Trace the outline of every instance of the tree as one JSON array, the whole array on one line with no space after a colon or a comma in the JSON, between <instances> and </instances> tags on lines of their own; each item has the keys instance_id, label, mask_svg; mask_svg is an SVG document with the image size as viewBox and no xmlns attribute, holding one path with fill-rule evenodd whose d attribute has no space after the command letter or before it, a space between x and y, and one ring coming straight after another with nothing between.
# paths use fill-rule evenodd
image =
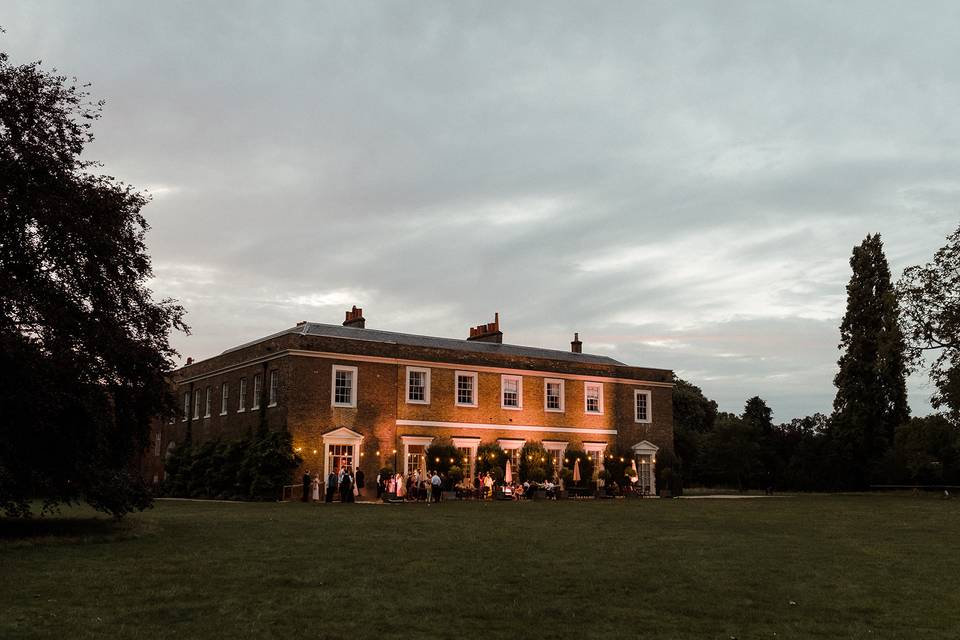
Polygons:
<instances>
[{"instance_id":1,"label":"tree","mask_svg":"<svg viewBox=\"0 0 960 640\"><path fill-rule=\"evenodd\" d=\"M705 440L705 446L710 453L702 462L704 475L736 486L741 491L749 487L760 466L760 446L757 440L755 429L740 418L730 413L721 413L718 418L715 427Z\"/></svg>"},{"instance_id":2,"label":"tree","mask_svg":"<svg viewBox=\"0 0 960 640\"><path fill-rule=\"evenodd\" d=\"M900 301L901 321L913 364L920 364L925 353L935 353L936 357L930 367L930 377L937 390L931 399L934 407L946 410L954 424L960 424L960 227L947 238L948 243L935 253L933 261L922 266L913 266L906 268L897 288Z\"/></svg>"},{"instance_id":3,"label":"tree","mask_svg":"<svg viewBox=\"0 0 960 640\"><path fill-rule=\"evenodd\" d=\"M694 474L699 467L698 458L705 435L713 429L717 416L717 403L705 397L700 388L674 375L674 385L672 397L674 424L674 446L679 462L675 471L682 469L682 477L678 477L678 483L693 483L702 480Z\"/></svg>"},{"instance_id":4,"label":"tree","mask_svg":"<svg viewBox=\"0 0 960 640\"><path fill-rule=\"evenodd\" d=\"M775 476L777 472L777 463L775 445L773 436L774 428L772 417L772 411L760 397L755 396L747 400L741 418L748 429L752 430L759 446L758 472L765 487L773 486Z\"/></svg>"},{"instance_id":5,"label":"tree","mask_svg":"<svg viewBox=\"0 0 960 640\"><path fill-rule=\"evenodd\" d=\"M895 428L909 418L905 381L908 366L905 345L899 323L897 302L880 235L867 235L863 242L854 248L850 262L853 274L847 287L847 308L841 326L839 370L834 381L837 388L831 430L841 466L839 479L844 488L865 488L869 483L871 474L893 440Z\"/></svg>"},{"instance_id":6,"label":"tree","mask_svg":"<svg viewBox=\"0 0 960 640\"><path fill-rule=\"evenodd\" d=\"M30 498L43 498L44 508L84 500L96 508L118 516L149 505L149 497L136 471L135 461L146 445L149 420L175 411L165 379L176 353L167 340L172 329L186 330L182 307L171 300L155 301L145 283L153 276L143 237L148 227L141 211L148 197L111 177L94 173L99 165L80 156L92 138L91 126L101 115L102 102L93 102L85 88L41 68L39 63L15 66L0 52L0 417L0 505L8 515L30 515Z\"/></svg>"},{"instance_id":7,"label":"tree","mask_svg":"<svg viewBox=\"0 0 960 640\"><path fill-rule=\"evenodd\" d=\"M936 414L921 418L913 418L897 428L895 438L895 458L897 467L903 475L901 479L911 483L921 484L956 483L960 478L960 430L942 415Z\"/></svg>"},{"instance_id":8,"label":"tree","mask_svg":"<svg viewBox=\"0 0 960 640\"><path fill-rule=\"evenodd\" d=\"M520 481L527 481L542 482L554 476L553 460L540 441L527 441L521 449L519 475Z\"/></svg>"}]
</instances>

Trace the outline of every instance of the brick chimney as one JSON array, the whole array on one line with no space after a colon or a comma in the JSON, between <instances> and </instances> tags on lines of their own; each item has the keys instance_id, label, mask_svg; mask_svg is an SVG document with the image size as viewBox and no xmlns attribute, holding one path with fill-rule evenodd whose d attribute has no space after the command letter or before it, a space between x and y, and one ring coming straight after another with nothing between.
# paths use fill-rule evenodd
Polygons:
<instances>
[{"instance_id":1,"label":"brick chimney","mask_svg":"<svg viewBox=\"0 0 960 640\"><path fill-rule=\"evenodd\" d=\"M571 340L571 353L582 353L582 342L579 340L578 333L575 333L573 342Z\"/></svg>"},{"instance_id":2,"label":"brick chimney","mask_svg":"<svg viewBox=\"0 0 960 640\"><path fill-rule=\"evenodd\" d=\"M354 305L351 310L346 311L345 321L341 324L346 327L365 328L365 319L363 316L363 312L362 308L358 308Z\"/></svg>"},{"instance_id":3,"label":"brick chimney","mask_svg":"<svg viewBox=\"0 0 960 640\"><path fill-rule=\"evenodd\" d=\"M470 328L468 340L498 343L502 343L502 339L503 335L499 327L499 313L496 312L494 322L480 325Z\"/></svg>"}]
</instances>

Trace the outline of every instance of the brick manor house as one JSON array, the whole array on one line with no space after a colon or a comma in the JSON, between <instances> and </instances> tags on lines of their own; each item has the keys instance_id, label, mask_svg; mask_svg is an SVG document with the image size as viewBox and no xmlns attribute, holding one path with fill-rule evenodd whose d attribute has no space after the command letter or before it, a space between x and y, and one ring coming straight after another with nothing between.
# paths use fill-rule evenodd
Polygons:
<instances>
[{"instance_id":1,"label":"brick manor house","mask_svg":"<svg viewBox=\"0 0 960 640\"><path fill-rule=\"evenodd\" d=\"M263 426L271 430L287 429L304 461L302 471L326 473L343 465L363 470L367 478L374 478L380 467L389 466L403 472L429 468L423 452L432 443L442 438L460 449L473 473L478 445L495 441L513 458L514 469L525 441L539 440L558 465L568 447L577 447L600 459L608 446L616 445L633 450L642 487L656 493L654 465L659 448L673 448L672 371L630 366L608 357L583 353L576 334L570 352L503 344L498 315L494 322L471 328L466 340L422 336L366 328L361 308L352 308L341 326L306 322L198 362L190 361L171 376L182 410L170 423L155 422L151 435L152 446L145 460L146 477L156 483L163 477L164 454L183 442L189 429L194 442L245 437Z\"/></svg>"}]
</instances>

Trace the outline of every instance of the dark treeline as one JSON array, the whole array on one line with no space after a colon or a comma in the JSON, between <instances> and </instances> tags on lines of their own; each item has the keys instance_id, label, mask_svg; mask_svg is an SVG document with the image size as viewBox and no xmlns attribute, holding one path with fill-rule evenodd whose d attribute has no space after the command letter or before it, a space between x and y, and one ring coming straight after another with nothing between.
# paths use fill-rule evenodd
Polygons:
<instances>
[{"instance_id":1,"label":"dark treeline","mask_svg":"<svg viewBox=\"0 0 960 640\"><path fill-rule=\"evenodd\" d=\"M840 329L840 357L834 382L837 391L832 410L775 425L770 407L759 397L750 397L739 415L723 412L696 386L677 377L674 393L675 466L685 486L725 486L741 489L770 487L779 490L856 490L879 484L960 485L960 246L960 228L928 265L909 267L894 287L879 235L869 236L853 250L847 307ZM934 357L928 371L935 390L931 403L938 412L925 417L910 417L905 381L908 372L926 367L928 354Z\"/></svg>"}]
</instances>

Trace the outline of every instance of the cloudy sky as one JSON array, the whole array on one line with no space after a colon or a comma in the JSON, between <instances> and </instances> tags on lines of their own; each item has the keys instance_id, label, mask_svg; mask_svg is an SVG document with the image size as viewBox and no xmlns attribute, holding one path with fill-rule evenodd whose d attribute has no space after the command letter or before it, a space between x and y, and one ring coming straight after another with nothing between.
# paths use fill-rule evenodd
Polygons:
<instances>
[{"instance_id":1,"label":"cloudy sky","mask_svg":"<svg viewBox=\"0 0 960 640\"><path fill-rule=\"evenodd\" d=\"M909 264L926 261L960 221L960 3L861 3L716 2L696 3L162 2L3 2L0 43L16 63L38 59L88 83L107 104L89 155L103 161L111 174L154 193L147 210L157 295L178 297L188 307L192 335L173 338L184 356L204 357L303 320L339 323L349 305L363 306L370 327L459 338L499 310L507 342L565 349L578 330L586 349L634 364L670 368L699 385L726 410L739 411L747 397L760 394L781 420L830 409L850 249L869 232L881 232L895 275ZM915 413L929 411L926 380L916 375L909 388Z\"/></svg>"}]
</instances>

